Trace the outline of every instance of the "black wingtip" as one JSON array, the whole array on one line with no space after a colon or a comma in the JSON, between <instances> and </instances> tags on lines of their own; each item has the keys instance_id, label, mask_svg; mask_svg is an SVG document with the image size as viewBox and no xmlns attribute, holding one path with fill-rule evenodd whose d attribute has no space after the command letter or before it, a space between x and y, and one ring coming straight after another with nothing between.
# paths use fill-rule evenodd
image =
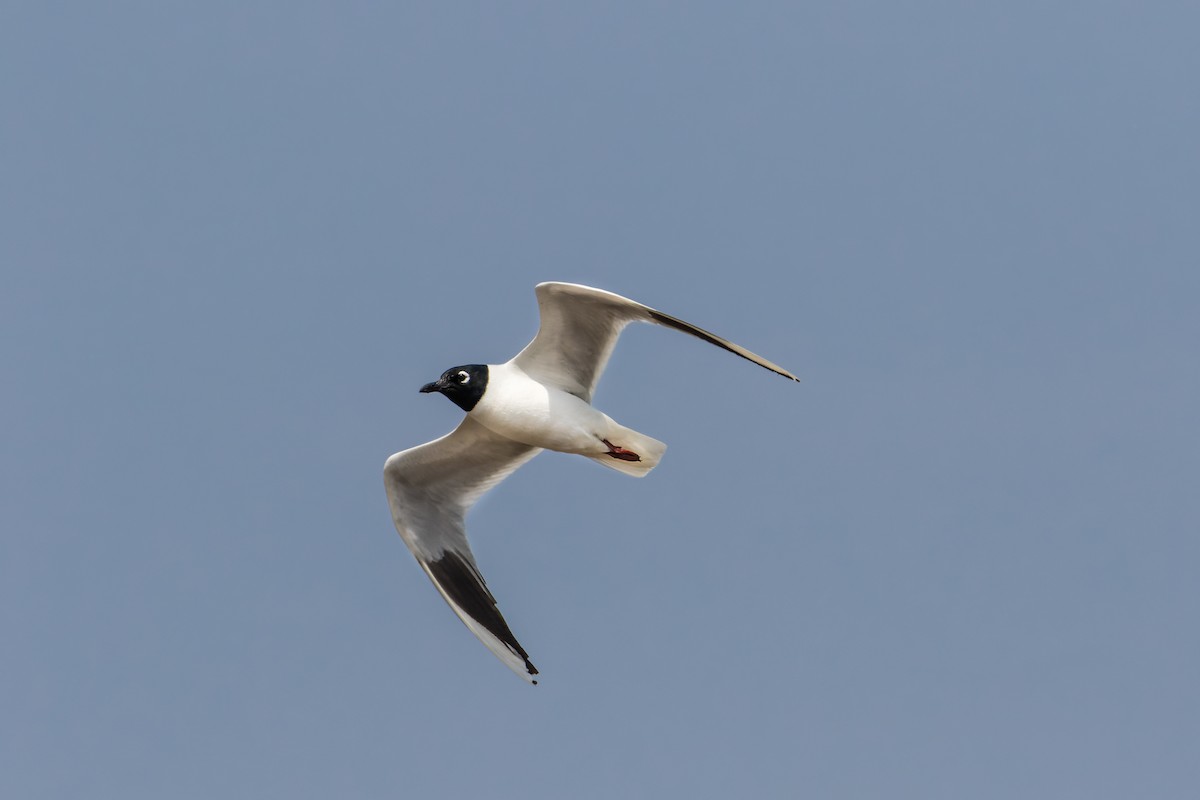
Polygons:
<instances>
[{"instance_id":1,"label":"black wingtip","mask_svg":"<svg viewBox=\"0 0 1200 800\"><path fill-rule=\"evenodd\" d=\"M463 555L453 550L447 550L438 558L424 563L437 584L455 605L499 640L515 655L523 660L527 674L531 676L539 673L530 660L528 654L516 639L497 607L494 599L479 573Z\"/></svg>"},{"instance_id":2,"label":"black wingtip","mask_svg":"<svg viewBox=\"0 0 1200 800\"><path fill-rule=\"evenodd\" d=\"M647 311L654 322L686 333L723 349L783 377L799 382L798 378L782 368L767 362L759 356L752 357L739 349L734 349L739 347L705 330L665 313L647 307Z\"/></svg>"}]
</instances>

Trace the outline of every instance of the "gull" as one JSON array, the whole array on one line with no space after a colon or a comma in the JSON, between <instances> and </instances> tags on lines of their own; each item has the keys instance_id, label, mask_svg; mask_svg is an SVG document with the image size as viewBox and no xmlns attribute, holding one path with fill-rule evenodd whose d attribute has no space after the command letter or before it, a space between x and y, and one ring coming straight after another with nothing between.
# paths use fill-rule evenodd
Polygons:
<instances>
[{"instance_id":1,"label":"gull","mask_svg":"<svg viewBox=\"0 0 1200 800\"><path fill-rule=\"evenodd\" d=\"M538 671L504 619L477 566L466 535L464 516L480 497L544 449L581 455L633 477L643 477L659 463L667 445L623 426L590 405L593 392L622 330L630 322L647 322L683 331L792 380L800 380L788 371L742 347L687 322L611 292L572 283L546 282L535 286L541 323L535 338L509 362L496 365L469 364L449 368L437 380L421 386L421 393L441 393L467 413L460 425L445 436L390 456L384 466L384 481L392 518L399 534L433 584L461 621L507 666L533 685Z\"/></svg>"}]
</instances>

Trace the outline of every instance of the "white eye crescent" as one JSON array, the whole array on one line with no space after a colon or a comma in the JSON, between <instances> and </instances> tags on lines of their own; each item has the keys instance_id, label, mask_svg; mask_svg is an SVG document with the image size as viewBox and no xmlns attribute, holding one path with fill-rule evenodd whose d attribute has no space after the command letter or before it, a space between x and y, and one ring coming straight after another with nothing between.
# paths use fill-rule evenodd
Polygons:
<instances>
[{"instance_id":1,"label":"white eye crescent","mask_svg":"<svg viewBox=\"0 0 1200 800\"><path fill-rule=\"evenodd\" d=\"M459 371L456 375L458 378L460 384L466 384L470 381L470 376L468 372L464 371Z\"/></svg>"}]
</instances>

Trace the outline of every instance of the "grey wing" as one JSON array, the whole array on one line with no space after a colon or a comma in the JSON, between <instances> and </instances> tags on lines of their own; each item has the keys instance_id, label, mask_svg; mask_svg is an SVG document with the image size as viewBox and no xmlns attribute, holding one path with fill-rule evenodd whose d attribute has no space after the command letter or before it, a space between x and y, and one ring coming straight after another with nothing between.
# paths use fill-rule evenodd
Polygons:
<instances>
[{"instance_id":1,"label":"grey wing","mask_svg":"<svg viewBox=\"0 0 1200 800\"><path fill-rule=\"evenodd\" d=\"M799 380L788 371L740 346L684 321L614 293L575 284L550 282L536 285L540 316L540 328L534 339L512 361L533 378L576 395L589 402L620 333L629 322L638 321L660 324L687 333L731 352L792 380Z\"/></svg>"},{"instance_id":2,"label":"grey wing","mask_svg":"<svg viewBox=\"0 0 1200 800\"><path fill-rule=\"evenodd\" d=\"M468 417L453 432L436 440L393 455L385 463L384 480L391 512L397 531L453 611L480 640L512 670L534 684L538 672L504 620L476 564L466 536L464 520L467 511L479 497L537 454L541 450L498 436Z\"/></svg>"}]
</instances>

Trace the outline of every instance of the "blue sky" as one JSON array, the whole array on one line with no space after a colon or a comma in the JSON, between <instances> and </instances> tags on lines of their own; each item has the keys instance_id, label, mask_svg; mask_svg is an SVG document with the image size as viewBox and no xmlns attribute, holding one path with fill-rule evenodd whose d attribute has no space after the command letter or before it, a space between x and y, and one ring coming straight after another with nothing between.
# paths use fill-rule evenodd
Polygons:
<instances>
[{"instance_id":1,"label":"blue sky","mask_svg":"<svg viewBox=\"0 0 1200 800\"><path fill-rule=\"evenodd\" d=\"M1200 105L1193 5L1128 3L368 4L240 3L7 4L0 12L0 362L4 377L0 470L0 795L19 798L404 797L1184 797L1200 789L1200 539L1200 313ZM569 280L616 291L708 328L797 372L797 385L672 331L641 326L624 335L595 401L610 416L671 445L661 467L641 482L558 453L542 455L483 500L469 521L477 556L503 611L544 678L530 688L497 662L446 609L392 529L379 475L386 456L451 429L461 412L416 390L454 363L505 361L536 331L535 282Z\"/></svg>"}]
</instances>

